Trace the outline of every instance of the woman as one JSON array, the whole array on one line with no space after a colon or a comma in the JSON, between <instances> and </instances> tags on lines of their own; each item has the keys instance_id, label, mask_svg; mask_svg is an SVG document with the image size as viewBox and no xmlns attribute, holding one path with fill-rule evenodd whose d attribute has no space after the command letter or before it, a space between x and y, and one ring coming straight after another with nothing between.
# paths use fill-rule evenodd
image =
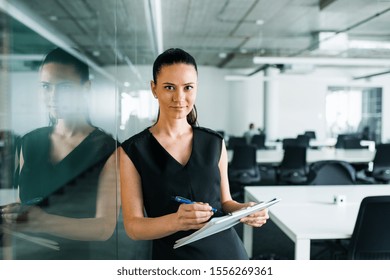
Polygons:
<instances>
[{"instance_id":1,"label":"woman","mask_svg":"<svg viewBox=\"0 0 390 280\"><path fill-rule=\"evenodd\" d=\"M172 249L176 240L190 234L200 228L215 215L212 206L225 212L231 212L254 204L250 203L242 204L232 200L229 190L227 171L228 160L225 145L220 135L208 129L196 126L196 113L195 102L197 90L197 66L193 57L181 49L169 49L157 57L153 67L153 80L151 86L152 93L159 101L159 115L156 123L123 143L120 155L121 195L125 230L132 239L153 240L152 259L248 259L242 243L233 228L213 235L177 249ZM258 227L264 224L268 218L267 211L263 210L241 220L241 222ZM176 196L182 196L199 203L187 204L179 204L171 198ZM144 208L148 216L144 217Z\"/></svg>"},{"instance_id":2,"label":"woman","mask_svg":"<svg viewBox=\"0 0 390 280\"><path fill-rule=\"evenodd\" d=\"M15 258L60 259L81 259L98 258L89 254L89 243L73 241L100 241L109 239L114 232L119 205L117 204L118 193L116 185L116 141L109 135L92 125L89 119L87 101L90 85L88 65L58 48L49 53L45 58L40 69L40 82L50 119L50 126L37 129L25 135L21 141L18 181L20 203L9 205L1 210L7 226L14 230L36 233L40 237L49 238L59 245L59 252L39 246L28 249L24 248Z\"/></svg>"}]
</instances>

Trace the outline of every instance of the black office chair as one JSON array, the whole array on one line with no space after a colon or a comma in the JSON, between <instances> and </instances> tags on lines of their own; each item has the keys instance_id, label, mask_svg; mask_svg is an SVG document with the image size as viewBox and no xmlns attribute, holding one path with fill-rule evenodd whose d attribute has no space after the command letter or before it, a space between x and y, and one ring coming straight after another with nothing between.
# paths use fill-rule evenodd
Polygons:
<instances>
[{"instance_id":1,"label":"black office chair","mask_svg":"<svg viewBox=\"0 0 390 280\"><path fill-rule=\"evenodd\" d=\"M330 160L325 160L312 163L309 168L308 180L307 185L351 185L355 184L356 180L356 171L353 166L349 163L344 161Z\"/></svg>"},{"instance_id":2,"label":"black office chair","mask_svg":"<svg viewBox=\"0 0 390 280\"><path fill-rule=\"evenodd\" d=\"M256 146L258 150L259 149L264 149L266 148L265 143L265 134L255 134L257 135L253 135L251 140L251 144Z\"/></svg>"},{"instance_id":3,"label":"black office chair","mask_svg":"<svg viewBox=\"0 0 390 280\"><path fill-rule=\"evenodd\" d=\"M385 143L387 144L381 143L383 144L378 144L376 147L376 152L375 156L373 160L373 169L371 174L370 174L376 181L384 183L389 183L390 181L390 143Z\"/></svg>"},{"instance_id":4,"label":"black office chair","mask_svg":"<svg viewBox=\"0 0 390 280\"><path fill-rule=\"evenodd\" d=\"M257 165L256 158L256 147L253 145L236 145L233 150L233 157L228 167L228 176L231 189L232 196L234 199L243 200L244 188L243 190L243 186L257 184L260 182L261 178L260 172Z\"/></svg>"},{"instance_id":5,"label":"black office chair","mask_svg":"<svg viewBox=\"0 0 390 280\"><path fill-rule=\"evenodd\" d=\"M342 141L344 141L343 145L344 145L343 149L366 149L369 147L365 146L362 146L360 142L361 142L361 138L347 137Z\"/></svg>"},{"instance_id":6,"label":"black office chair","mask_svg":"<svg viewBox=\"0 0 390 280\"><path fill-rule=\"evenodd\" d=\"M302 134L298 135L296 139L298 140L296 141L298 146L307 147L309 147L310 137L307 135Z\"/></svg>"},{"instance_id":7,"label":"black office chair","mask_svg":"<svg viewBox=\"0 0 390 280\"><path fill-rule=\"evenodd\" d=\"M315 131L305 131L303 135L310 137L308 138L311 139L316 139L316 135Z\"/></svg>"},{"instance_id":8,"label":"black office chair","mask_svg":"<svg viewBox=\"0 0 390 280\"><path fill-rule=\"evenodd\" d=\"M231 136L228 141L228 149L233 150L236 145L245 145L247 144L246 139L247 138L243 137Z\"/></svg>"},{"instance_id":9,"label":"black office chair","mask_svg":"<svg viewBox=\"0 0 390 280\"><path fill-rule=\"evenodd\" d=\"M308 170L308 166L306 160L306 156L307 148L298 146L286 146L284 149L284 155L281 163L277 171L278 184L306 184L307 180Z\"/></svg>"},{"instance_id":10,"label":"black office chair","mask_svg":"<svg viewBox=\"0 0 390 280\"><path fill-rule=\"evenodd\" d=\"M357 218L348 249L347 258L355 260L390 260L390 196L373 196L371 197L365 197L361 202Z\"/></svg>"}]
</instances>

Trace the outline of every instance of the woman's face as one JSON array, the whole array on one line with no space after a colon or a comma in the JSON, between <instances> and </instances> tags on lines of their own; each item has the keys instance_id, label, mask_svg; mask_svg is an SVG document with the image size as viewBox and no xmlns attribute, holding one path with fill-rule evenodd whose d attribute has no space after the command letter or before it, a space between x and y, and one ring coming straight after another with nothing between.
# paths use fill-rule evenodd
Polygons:
<instances>
[{"instance_id":1,"label":"woman's face","mask_svg":"<svg viewBox=\"0 0 390 280\"><path fill-rule=\"evenodd\" d=\"M151 85L153 94L158 98L160 109L160 117L166 117L170 119L179 119L186 118L193 108L195 102L197 90L197 73L194 66L192 65L181 63L163 66L158 74L156 84L152 80Z\"/></svg>"},{"instance_id":2,"label":"woman's face","mask_svg":"<svg viewBox=\"0 0 390 280\"><path fill-rule=\"evenodd\" d=\"M41 90L44 95L44 100L51 116L58 119L62 119L73 118L78 115L86 113L86 100L84 96L87 82L83 86L80 76L72 65L69 65L57 63L48 63L43 65L40 72L40 84Z\"/></svg>"}]
</instances>

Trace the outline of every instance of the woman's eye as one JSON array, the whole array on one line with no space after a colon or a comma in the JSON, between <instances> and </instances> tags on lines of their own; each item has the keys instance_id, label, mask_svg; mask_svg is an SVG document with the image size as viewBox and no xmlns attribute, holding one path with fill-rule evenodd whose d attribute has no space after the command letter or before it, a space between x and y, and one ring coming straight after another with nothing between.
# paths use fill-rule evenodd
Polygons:
<instances>
[{"instance_id":1,"label":"woman's eye","mask_svg":"<svg viewBox=\"0 0 390 280\"><path fill-rule=\"evenodd\" d=\"M51 87L47 84L41 84L42 89L47 90Z\"/></svg>"},{"instance_id":2,"label":"woman's eye","mask_svg":"<svg viewBox=\"0 0 390 280\"><path fill-rule=\"evenodd\" d=\"M193 88L193 86L186 86L185 89L188 90L192 90Z\"/></svg>"},{"instance_id":3,"label":"woman's eye","mask_svg":"<svg viewBox=\"0 0 390 280\"><path fill-rule=\"evenodd\" d=\"M172 86L165 86L165 89L169 90L173 90L175 88Z\"/></svg>"}]
</instances>

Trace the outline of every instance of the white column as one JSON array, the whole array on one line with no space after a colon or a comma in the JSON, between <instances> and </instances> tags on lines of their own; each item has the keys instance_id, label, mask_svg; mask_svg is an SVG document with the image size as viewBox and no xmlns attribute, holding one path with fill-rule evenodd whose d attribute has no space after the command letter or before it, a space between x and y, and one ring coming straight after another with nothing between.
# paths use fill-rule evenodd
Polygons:
<instances>
[{"instance_id":1,"label":"white column","mask_svg":"<svg viewBox=\"0 0 390 280\"><path fill-rule=\"evenodd\" d=\"M278 120L279 112L279 102L278 83L277 78L280 70L273 68L267 68L264 72L264 127L267 139L272 141L277 139L279 134L279 124Z\"/></svg>"}]
</instances>

